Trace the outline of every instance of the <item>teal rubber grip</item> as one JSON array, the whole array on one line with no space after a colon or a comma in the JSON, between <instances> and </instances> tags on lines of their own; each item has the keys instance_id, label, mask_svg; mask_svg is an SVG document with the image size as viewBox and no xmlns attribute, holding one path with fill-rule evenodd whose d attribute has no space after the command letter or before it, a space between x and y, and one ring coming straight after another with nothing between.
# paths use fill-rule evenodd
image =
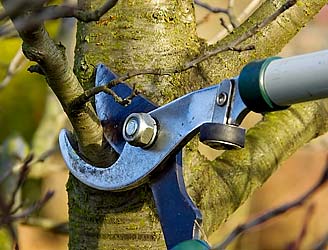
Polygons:
<instances>
[{"instance_id":1,"label":"teal rubber grip","mask_svg":"<svg viewBox=\"0 0 328 250\"><path fill-rule=\"evenodd\" d=\"M280 106L272 102L265 89L264 78L265 71L268 65L274 60L280 59L280 57L271 57L266 59L254 61L246 65L242 70L239 76L238 82L238 86L241 98L247 107L252 111L258 113L262 113L276 111L285 109L290 106Z\"/></svg>"},{"instance_id":2,"label":"teal rubber grip","mask_svg":"<svg viewBox=\"0 0 328 250\"><path fill-rule=\"evenodd\" d=\"M189 240L180 243L171 249L172 250L210 250L211 248L205 241L199 240Z\"/></svg>"}]
</instances>

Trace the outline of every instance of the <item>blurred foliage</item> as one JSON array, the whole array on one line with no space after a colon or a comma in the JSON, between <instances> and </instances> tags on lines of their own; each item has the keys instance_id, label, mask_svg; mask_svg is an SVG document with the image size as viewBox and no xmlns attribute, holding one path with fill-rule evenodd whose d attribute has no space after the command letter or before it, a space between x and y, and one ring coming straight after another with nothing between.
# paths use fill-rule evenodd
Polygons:
<instances>
[{"instance_id":1,"label":"blurred foliage","mask_svg":"<svg viewBox=\"0 0 328 250\"><path fill-rule=\"evenodd\" d=\"M44 77L36 74L32 74L27 71L27 68L34 63L28 63L15 75L7 86L0 90L0 143L10 134L15 133L21 135L29 144L43 114L47 93L47 86ZM7 69L12 59L19 49L22 43L20 38L15 38L3 39L0 40L1 55L0 60L0 82L4 79L7 73ZM57 33L59 22L57 21L52 21L47 24L47 28L51 36L54 37Z\"/></svg>"},{"instance_id":2,"label":"blurred foliage","mask_svg":"<svg viewBox=\"0 0 328 250\"><path fill-rule=\"evenodd\" d=\"M1 248L0 249L3 250L11 250L12 248L11 244L12 244L11 242L7 240L10 237L8 231L6 230L0 230L0 244Z\"/></svg>"},{"instance_id":3,"label":"blurred foliage","mask_svg":"<svg viewBox=\"0 0 328 250\"><path fill-rule=\"evenodd\" d=\"M20 73L13 77L13 78L9 85L4 88L0 93L0 124L1 128L0 133L0 141L2 141L10 134L14 131L19 134L20 134L29 142L32 138L33 133L37 127L38 123L41 118L43 113L46 94L46 86L41 77L27 72L25 68ZM3 42L8 48L8 53L14 49L12 49L14 42L7 44L11 41L1 41L0 44L3 48ZM0 73L3 78L6 71L2 67Z\"/></svg>"}]
</instances>

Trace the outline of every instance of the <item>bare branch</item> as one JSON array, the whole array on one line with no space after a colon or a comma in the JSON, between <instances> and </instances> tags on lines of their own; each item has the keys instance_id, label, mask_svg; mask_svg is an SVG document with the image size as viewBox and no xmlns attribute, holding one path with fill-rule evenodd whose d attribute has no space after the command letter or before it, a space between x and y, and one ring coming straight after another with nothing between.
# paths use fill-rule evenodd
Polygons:
<instances>
[{"instance_id":1,"label":"bare branch","mask_svg":"<svg viewBox=\"0 0 328 250\"><path fill-rule=\"evenodd\" d=\"M321 240L313 249L314 250L325 250L328 244L328 232Z\"/></svg>"},{"instance_id":2,"label":"bare branch","mask_svg":"<svg viewBox=\"0 0 328 250\"><path fill-rule=\"evenodd\" d=\"M222 46L214 49L215 50L205 52L205 53L201 55L197 58L188 63L184 66L183 70L186 70L191 68L202 62L215 55L222 52L231 50L231 48L235 48L243 42L249 38L254 35L260 30L265 27L273 21L279 16L287 10L296 4L297 0L288 0L286 3L281 6L278 10L268 17L263 20L262 22L257 24L247 31L242 35L227 45Z\"/></svg>"},{"instance_id":3,"label":"bare branch","mask_svg":"<svg viewBox=\"0 0 328 250\"><path fill-rule=\"evenodd\" d=\"M228 10L224 8L216 7L211 6L199 0L194 0L195 4L206 9L207 10L213 13L221 13L228 14Z\"/></svg>"},{"instance_id":4,"label":"bare branch","mask_svg":"<svg viewBox=\"0 0 328 250\"><path fill-rule=\"evenodd\" d=\"M259 7L260 3L264 1L265 0L254 0L252 1L246 6L240 14L239 12L238 18L237 16L235 22L239 27L239 24L243 23L250 15L252 13ZM221 30L212 38L208 41L210 44L215 43L215 42L220 40L228 34L230 33L225 31L227 30ZM228 25L229 29L229 30L233 30L233 25L231 24L232 25Z\"/></svg>"},{"instance_id":5,"label":"bare branch","mask_svg":"<svg viewBox=\"0 0 328 250\"><path fill-rule=\"evenodd\" d=\"M15 188L11 195L11 199L7 205L8 209L8 210L12 210L15 203L17 193L22 186L25 181L30 168L30 164L33 159L33 155L31 154L29 155L28 155L24 161L22 166L20 169L18 180L16 184Z\"/></svg>"},{"instance_id":6,"label":"bare branch","mask_svg":"<svg viewBox=\"0 0 328 250\"><path fill-rule=\"evenodd\" d=\"M54 194L54 191L48 191L44 196L44 197L29 207L23 210L21 213L12 215L9 219L9 222L11 222L15 221L19 219L23 219L30 215L34 212L38 210L44 206L51 198Z\"/></svg>"},{"instance_id":7,"label":"bare branch","mask_svg":"<svg viewBox=\"0 0 328 250\"><path fill-rule=\"evenodd\" d=\"M87 11L77 8L77 6L61 5L54 5L42 7L39 5L37 9L34 9L33 15L27 16L23 15L24 11L24 5L14 11L8 10L0 15L0 19L9 16L12 18L15 18L15 28L18 30L28 29L28 28L42 24L45 20L52 20L62 18L71 18L73 17L81 21L86 22L98 21L102 16L115 6L118 0L107 0L101 7L93 11ZM13 27L8 28L3 26L0 30L0 36L4 35L11 31ZM7 5L11 8L12 5Z\"/></svg>"},{"instance_id":8,"label":"bare branch","mask_svg":"<svg viewBox=\"0 0 328 250\"><path fill-rule=\"evenodd\" d=\"M0 81L0 90L4 88L4 87L8 85L14 75L25 65L26 61L26 59L23 54L21 48L17 51L17 52L14 57L11 61L7 70L7 73L5 77L1 83Z\"/></svg>"},{"instance_id":9,"label":"bare branch","mask_svg":"<svg viewBox=\"0 0 328 250\"><path fill-rule=\"evenodd\" d=\"M267 221L273 218L285 213L293 208L303 205L305 201L321 188L328 180L328 159L327 157L326 165L322 175L315 185L309 190L304 194L297 199L290 202L286 203L281 206L271 210L260 216L250 221L245 223L238 226L220 243L212 248L214 250L222 250L226 248L231 242L246 231Z\"/></svg>"},{"instance_id":10,"label":"bare branch","mask_svg":"<svg viewBox=\"0 0 328 250\"><path fill-rule=\"evenodd\" d=\"M74 17L79 20L85 22L97 21L106 13L115 6L118 1L119 0L107 0L104 4L104 5L97 9L93 11L86 11L79 9L75 7L65 6L50 6L44 9L44 12L48 15L52 17L46 19L56 19L61 18Z\"/></svg>"},{"instance_id":11,"label":"bare branch","mask_svg":"<svg viewBox=\"0 0 328 250\"><path fill-rule=\"evenodd\" d=\"M227 25L224 19L222 18L219 19L222 26L226 29L228 33L231 33L232 32L232 28L231 30L228 24Z\"/></svg>"},{"instance_id":12,"label":"bare branch","mask_svg":"<svg viewBox=\"0 0 328 250\"><path fill-rule=\"evenodd\" d=\"M43 162L49 157L59 151L59 150L58 146L51 148L48 150L47 150L41 154L40 155L36 160L31 163L32 164Z\"/></svg>"},{"instance_id":13,"label":"bare branch","mask_svg":"<svg viewBox=\"0 0 328 250\"><path fill-rule=\"evenodd\" d=\"M61 234L68 234L68 222L59 222L48 218L36 217L32 217L34 216L27 218L26 220L22 222L22 224L35 227L38 227L51 232Z\"/></svg>"},{"instance_id":14,"label":"bare branch","mask_svg":"<svg viewBox=\"0 0 328 250\"><path fill-rule=\"evenodd\" d=\"M27 4L27 1L25 0L15 0L11 1L10 5L7 6L6 10L1 13L0 14L0 20L2 20L8 17L15 17L20 16L23 12L25 8L23 7ZM41 6L46 3L50 1L48 0L30 0L32 1L28 1L28 4L33 8L36 6Z\"/></svg>"},{"instance_id":15,"label":"bare branch","mask_svg":"<svg viewBox=\"0 0 328 250\"><path fill-rule=\"evenodd\" d=\"M26 218L26 217L43 207L46 202L53 196L54 192L52 191L47 192L44 197L39 200L29 207L25 209L23 209L24 206L22 202L16 206L15 203L18 192L21 187L26 179L28 173L33 159L33 155L29 155L24 161L19 173L18 179L15 185L14 190L11 195L9 202L7 203L4 198L0 194L0 228L5 227L9 232L14 242L15 250L19 248L17 241L17 237L15 228L13 223L20 219ZM22 211L18 213L22 208Z\"/></svg>"},{"instance_id":16,"label":"bare branch","mask_svg":"<svg viewBox=\"0 0 328 250\"><path fill-rule=\"evenodd\" d=\"M234 4L234 0L229 0L228 5L229 6L225 9L226 8L214 7L209 5L199 0L194 0L195 4L211 12L212 13L223 13L227 15L230 21L233 28L235 28L238 26L238 22L237 19L234 14L233 9Z\"/></svg>"},{"instance_id":17,"label":"bare branch","mask_svg":"<svg viewBox=\"0 0 328 250\"><path fill-rule=\"evenodd\" d=\"M308 206L308 207L305 214L303 224L300 232L297 238L289 244L288 243L287 249L290 250L300 250L301 245L303 242L307 234L310 221L313 215L314 215L315 205L314 203L313 203Z\"/></svg>"},{"instance_id":18,"label":"bare branch","mask_svg":"<svg viewBox=\"0 0 328 250\"><path fill-rule=\"evenodd\" d=\"M160 70L152 69L147 69L145 70L136 71L132 72L129 72L124 75L112 80L108 83L104 85L95 87L88 90L87 90L73 102L71 108L74 109L81 106L82 105L89 101L90 98L99 93L102 92L112 95L117 102L123 105L128 105L134 96L137 95L137 91L135 85L133 87L133 91L132 91L130 96L126 98L122 98L115 93L111 88L122 82L137 76L144 75L171 75L171 74L179 72L176 68L171 71L169 70L164 72Z\"/></svg>"}]
</instances>

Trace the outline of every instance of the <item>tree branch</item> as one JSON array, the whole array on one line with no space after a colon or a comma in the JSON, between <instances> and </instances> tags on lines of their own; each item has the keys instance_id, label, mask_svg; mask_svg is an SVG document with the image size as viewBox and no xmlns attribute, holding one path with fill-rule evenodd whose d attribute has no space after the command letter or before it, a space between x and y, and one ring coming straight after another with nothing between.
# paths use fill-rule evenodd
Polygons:
<instances>
[{"instance_id":1,"label":"tree branch","mask_svg":"<svg viewBox=\"0 0 328 250\"><path fill-rule=\"evenodd\" d=\"M186 163L191 167L186 170L185 175L190 175L189 170L193 175L193 180L188 180L189 193L193 197L203 212L204 218L204 229L208 233L215 229L252 194L256 188L262 185L266 180L276 169L279 164L293 153L300 147L312 139L324 133L328 130L328 121L324 118L328 116L328 99L319 101L295 105L288 110L267 114L263 120L253 128L249 129L246 137L245 148L240 150L225 151L219 158L214 161L205 160L199 153L195 152L191 153L189 148Z\"/></svg>"},{"instance_id":2,"label":"tree branch","mask_svg":"<svg viewBox=\"0 0 328 250\"><path fill-rule=\"evenodd\" d=\"M283 214L296 207L298 207L304 204L306 200L307 200L325 184L327 183L328 179L328 159L327 159L324 170L319 180L315 184L312 188L298 198L290 202L288 202L280 206L269 211L258 217L236 227L222 242L217 245L213 247L213 250L222 250L226 248L231 242L239 236L252 228L262 224L271 219Z\"/></svg>"},{"instance_id":3,"label":"tree branch","mask_svg":"<svg viewBox=\"0 0 328 250\"><path fill-rule=\"evenodd\" d=\"M230 21L233 28L236 28L238 26L238 22L233 12L234 0L229 0L227 8L214 7L199 0L194 0L195 4L211 12L212 13L223 13L227 15Z\"/></svg>"},{"instance_id":4,"label":"tree branch","mask_svg":"<svg viewBox=\"0 0 328 250\"><path fill-rule=\"evenodd\" d=\"M97 21L105 14L111 9L115 6L118 1L119 0L107 0L101 7L93 11L88 11L82 10L78 8L75 6L64 6L66 5L58 6L49 6L42 9L39 18L41 21L43 16L44 20L73 17L83 22L88 22Z\"/></svg>"},{"instance_id":5,"label":"tree branch","mask_svg":"<svg viewBox=\"0 0 328 250\"><path fill-rule=\"evenodd\" d=\"M33 155L28 155L20 168L18 176L18 180L16 182L12 192L9 194L10 196L7 202L2 193L0 196L0 228L5 227L9 232L13 240L16 245L16 249L18 249L17 237L15 228L14 223L21 219L25 218L33 213L43 207L46 202L53 196L54 192L52 191L48 191L43 198L37 201L32 205L24 209L23 203L16 204L18 191L21 189L27 177L33 159ZM4 177L0 182L4 181ZM9 173L12 174L12 172Z\"/></svg>"},{"instance_id":6,"label":"tree branch","mask_svg":"<svg viewBox=\"0 0 328 250\"><path fill-rule=\"evenodd\" d=\"M65 54L65 48L61 45L56 45L47 32L43 25L34 24L25 29L17 27L19 34L23 41L23 51L26 57L32 61L36 61L45 74L48 83L58 98L63 108L71 122L78 142L79 150L81 154L94 164L99 166L111 164L117 154L108 146L106 141L103 136L102 128L93 108L89 102L75 110L70 109L73 100L78 96L82 95L84 91L69 64ZM27 17L32 17L34 9L27 5L25 11ZM10 4L10 0L4 0L3 4L5 8ZM13 21L16 26L16 18L13 16Z\"/></svg>"},{"instance_id":7,"label":"tree branch","mask_svg":"<svg viewBox=\"0 0 328 250\"><path fill-rule=\"evenodd\" d=\"M313 247L313 250L325 250L328 244L328 232L321 240L318 244Z\"/></svg>"},{"instance_id":8,"label":"tree branch","mask_svg":"<svg viewBox=\"0 0 328 250\"><path fill-rule=\"evenodd\" d=\"M92 97L97 94L101 92L105 92L113 96L116 101L124 105L128 105L130 103L130 99L135 95L129 96L131 98L123 99L116 95L116 93L109 88L113 87L119 83L136 76L143 75L169 75L183 72L220 53L227 51L243 52L256 49L254 45L248 45L243 47L239 45L243 42L249 38L253 36L259 31L275 20L279 16L287 10L296 4L297 0L289 0L284 4L277 10L273 14L266 18L261 22L255 25L239 37L226 45L219 47L205 53L193 60L187 63L181 68L174 68L163 71L154 69L149 69L131 72L127 73L121 77L117 78L102 86L94 87L86 91L75 100L72 107L78 107L86 103ZM205 8L213 8L199 1L194 2L202 6L208 6ZM221 8L213 9L213 11L223 12ZM229 1L229 8L232 8L233 1Z\"/></svg>"},{"instance_id":9,"label":"tree branch","mask_svg":"<svg viewBox=\"0 0 328 250\"><path fill-rule=\"evenodd\" d=\"M306 212L306 213L304 217L302 226L300 231L296 239L289 243L286 248L289 250L299 250L302 248L300 248L305 239L306 236L308 232L309 226L309 224L315 211L315 205L316 204L312 203L307 207Z\"/></svg>"},{"instance_id":10,"label":"tree branch","mask_svg":"<svg viewBox=\"0 0 328 250\"><path fill-rule=\"evenodd\" d=\"M24 15L24 5L26 5L26 1L18 1L17 4L12 4L8 5L6 11L0 14L0 20L8 16L15 19L15 27L17 30L30 29L28 28L42 24L45 20L52 20L62 18L69 18L73 17L81 21L86 22L98 21L102 16L115 6L118 0L107 0L101 7L95 10L91 11L87 11L77 8L77 6L61 5L55 5L40 7L43 3L42 2L36 10L35 8L33 15L28 16ZM11 30L3 26L0 30L0 36L7 34Z\"/></svg>"},{"instance_id":11,"label":"tree branch","mask_svg":"<svg viewBox=\"0 0 328 250\"><path fill-rule=\"evenodd\" d=\"M210 5L199 0L194 0L195 4L213 13L221 13L228 14L228 10L224 8L210 6Z\"/></svg>"},{"instance_id":12,"label":"tree branch","mask_svg":"<svg viewBox=\"0 0 328 250\"><path fill-rule=\"evenodd\" d=\"M120 83L137 76L144 75L156 75L161 76L166 75L170 75L178 72L175 69L171 71L163 72L161 70L151 69L147 69L145 70L136 71L132 72L128 72L125 74L117 78L112 80L106 84L104 85L91 88L85 91L83 94L76 98L72 104L72 108L74 109L79 107L89 101L92 97L101 92L104 92L112 96L115 100L117 102L123 105L124 106L129 105L133 97L138 94L135 84L134 83L133 89L130 95L126 98L122 98L115 93L111 88L115 86Z\"/></svg>"},{"instance_id":13,"label":"tree branch","mask_svg":"<svg viewBox=\"0 0 328 250\"><path fill-rule=\"evenodd\" d=\"M4 78L0 83L0 90L7 86L11 80L14 75L25 65L26 61L26 59L23 54L21 48L16 52L16 53L12 60L11 61L8 67L6 76Z\"/></svg>"},{"instance_id":14,"label":"tree branch","mask_svg":"<svg viewBox=\"0 0 328 250\"><path fill-rule=\"evenodd\" d=\"M279 16L287 10L296 4L297 0L287 0L285 4L284 4L271 15L267 17L261 22L255 25L244 33L244 34L240 36L236 39L229 43L228 45L220 46L212 50L206 52L195 59L189 62L184 66L183 70L186 70L197 65L198 64L219 53L227 51L232 50L242 43L243 42L254 35L260 30L265 27L272 22Z\"/></svg>"}]
</instances>

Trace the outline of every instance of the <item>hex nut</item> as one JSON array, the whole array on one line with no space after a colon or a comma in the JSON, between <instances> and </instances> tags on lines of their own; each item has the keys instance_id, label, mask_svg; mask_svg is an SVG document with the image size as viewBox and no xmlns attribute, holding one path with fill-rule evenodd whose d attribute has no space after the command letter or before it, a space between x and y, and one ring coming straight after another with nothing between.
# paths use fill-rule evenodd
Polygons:
<instances>
[{"instance_id":1,"label":"hex nut","mask_svg":"<svg viewBox=\"0 0 328 250\"><path fill-rule=\"evenodd\" d=\"M147 113L131 113L126 119L123 126L123 137L130 145L139 147L146 148L151 146L155 140L157 133L157 125L155 120Z\"/></svg>"}]
</instances>

